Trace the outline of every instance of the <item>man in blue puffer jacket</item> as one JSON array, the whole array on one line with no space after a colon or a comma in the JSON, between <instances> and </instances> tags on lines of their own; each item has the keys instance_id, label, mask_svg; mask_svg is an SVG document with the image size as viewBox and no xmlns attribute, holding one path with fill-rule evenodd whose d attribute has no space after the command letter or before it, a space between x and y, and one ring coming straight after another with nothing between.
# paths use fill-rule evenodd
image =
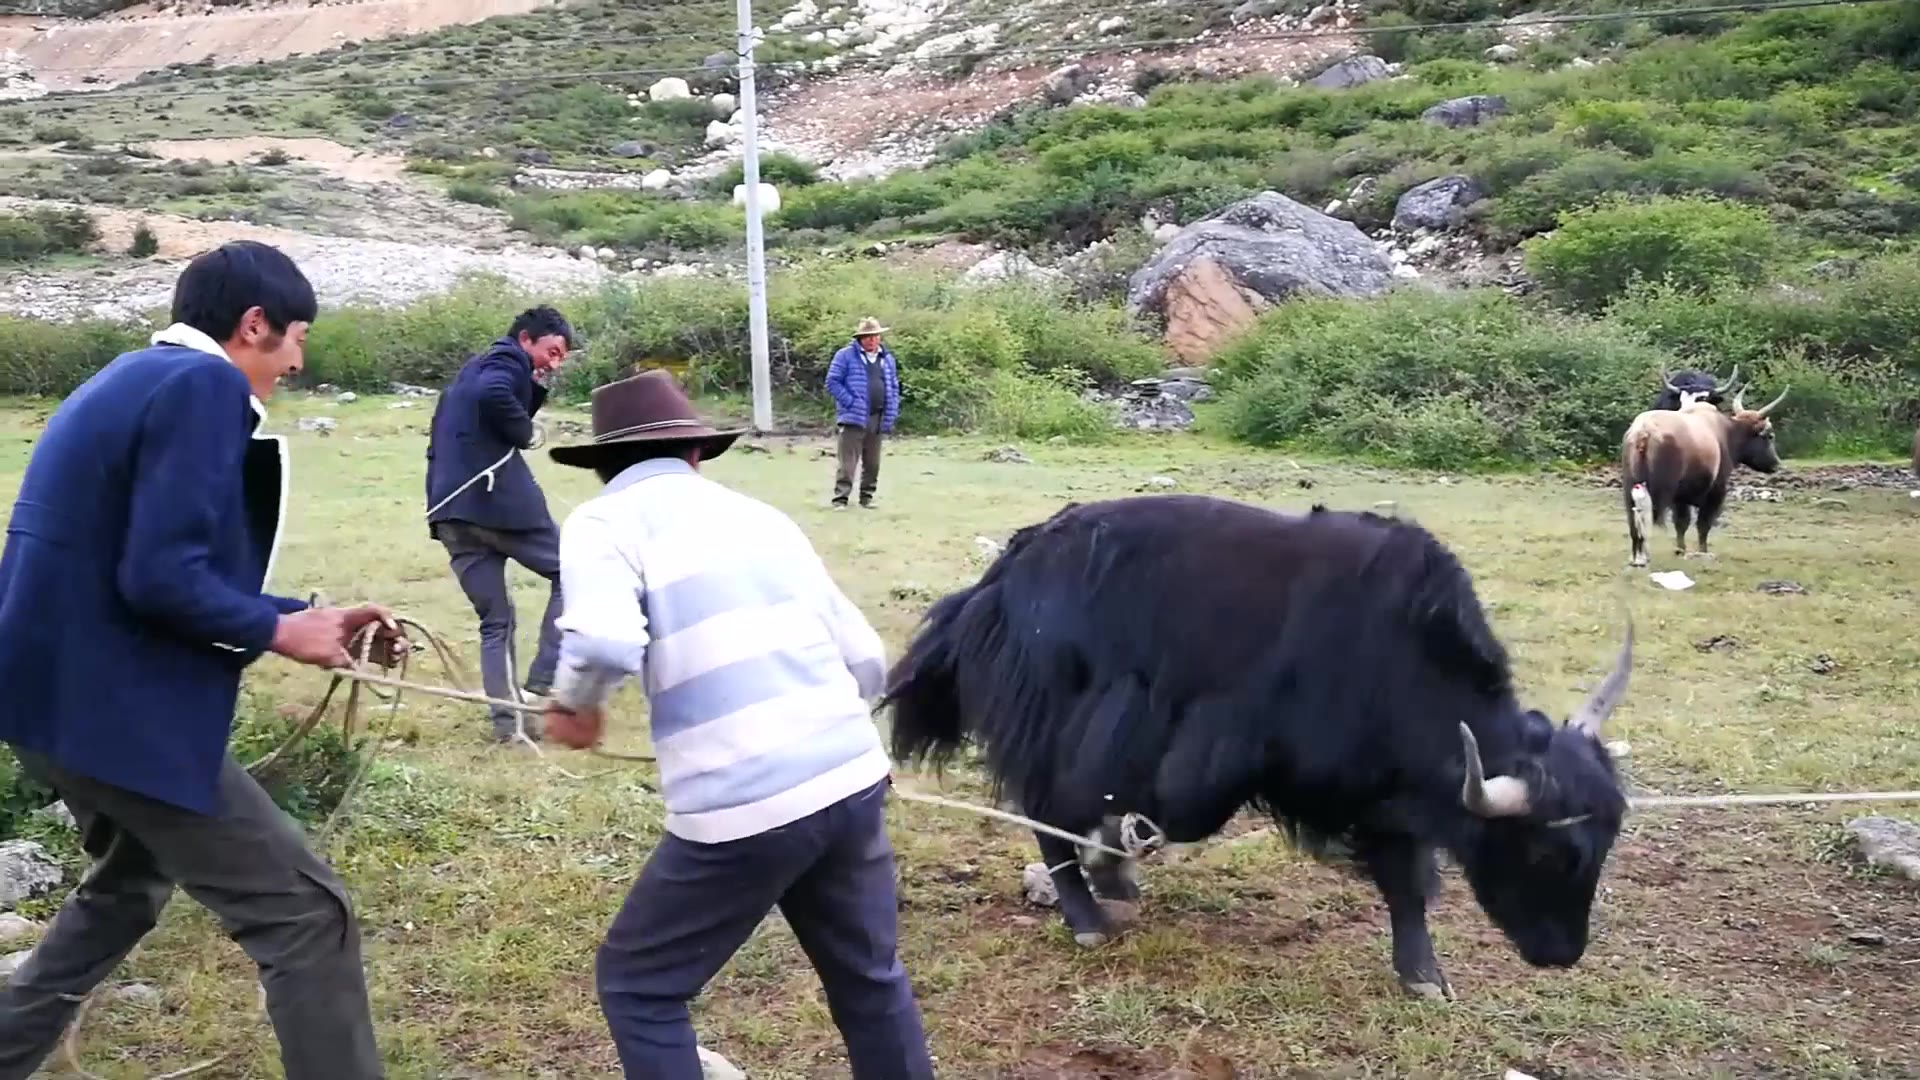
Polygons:
<instances>
[{"instance_id":1,"label":"man in blue puffer jacket","mask_svg":"<svg viewBox=\"0 0 1920 1080\"><path fill-rule=\"evenodd\" d=\"M892 430L899 411L900 397L897 362L880 338L889 329L872 318L865 318L856 329L853 341L838 351L833 358L824 384L835 404L838 429L838 462L832 507L845 510L853 487L855 470L860 472L860 505L871 509L879 475L882 434Z\"/></svg>"}]
</instances>

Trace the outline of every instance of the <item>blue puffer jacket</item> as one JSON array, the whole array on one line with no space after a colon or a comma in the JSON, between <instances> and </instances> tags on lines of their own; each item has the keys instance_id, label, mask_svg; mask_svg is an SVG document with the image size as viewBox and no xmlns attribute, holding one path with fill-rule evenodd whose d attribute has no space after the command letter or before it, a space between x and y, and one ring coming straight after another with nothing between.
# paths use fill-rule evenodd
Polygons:
<instances>
[{"instance_id":1,"label":"blue puffer jacket","mask_svg":"<svg viewBox=\"0 0 1920 1080\"><path fill-rule=\"evenodd\" d=\"M871 412L868 382L861 350L857 341L853 341L834 354L825 382L826 389L836 404L836 423L865 428ZM891 433L899 412L900 392L896 360L883 344L879 356L886 393L886 401L883 406L881 431Z\"/></svg>"}]
</instances>

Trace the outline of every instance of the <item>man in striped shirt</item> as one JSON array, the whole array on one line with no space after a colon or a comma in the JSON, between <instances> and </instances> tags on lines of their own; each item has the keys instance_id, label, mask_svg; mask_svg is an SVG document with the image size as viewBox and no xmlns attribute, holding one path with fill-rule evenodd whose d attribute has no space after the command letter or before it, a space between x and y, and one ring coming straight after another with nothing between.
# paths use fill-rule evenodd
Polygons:
<instances>
[{"instance_id":1,"label":"man in striped shirt","mask_svg":"<svg viewBox=\"0 0 1920 1080\"><path fill-rule=\"evenodd\" d=\"M597 744L604 728L604 700L630 674L644 681L667 810L665 831L597 952L596 985L626 1076L699 1080L702 1069L687 1006L777 904L822 980L856 1080L922 1080L933 1075L918 1008L897 953L894 862L883 811L891 766L871 719L868 702L883 691L884 651L878 636L837 587L800 529L780 511L700 476L698 464L725 451L739 435L704 426L669 374L652 372L602 387L593 394L593 442L549 451L558 463L596 470L607 488L568 517L561 534L562 647L546 728L553 740L579 749Z\"/></svg>"}]
</instances>

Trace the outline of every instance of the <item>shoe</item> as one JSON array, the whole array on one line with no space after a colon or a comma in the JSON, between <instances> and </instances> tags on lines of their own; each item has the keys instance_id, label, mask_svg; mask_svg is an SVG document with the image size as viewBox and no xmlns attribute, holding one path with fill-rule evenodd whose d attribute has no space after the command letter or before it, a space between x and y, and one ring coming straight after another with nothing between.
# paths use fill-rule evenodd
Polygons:
<instances>
[{"instance_id":1,"label":"shoe","mask_svg":"<svg viewBox=\"0 0 1920 1080\"><path fill-rule=\"evenodd\" d=\"M840 501L836 500L830 504L830 508L834 511L844 511L848 509L848 504L844 501Z\"/></svg>"},{"instance_id":2,"label":"shoe","mask_svg":"<svg viewBox=\"0 0 1920 1080\"><path fill-rule=\"evenodd\" d=\"M875 509L874 501L870 499L860 501L860 508L867 510L871 510Z\"/></svg>"}]
</instances>

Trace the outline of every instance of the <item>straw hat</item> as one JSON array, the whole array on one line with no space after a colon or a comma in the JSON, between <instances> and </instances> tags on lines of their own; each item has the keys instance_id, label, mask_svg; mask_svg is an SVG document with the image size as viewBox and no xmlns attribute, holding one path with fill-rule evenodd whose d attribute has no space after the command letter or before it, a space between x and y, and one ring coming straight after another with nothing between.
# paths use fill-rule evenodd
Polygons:
<instances>
[{"instance_id":1,"label":"straw hat","mask_svg":"<svg viewBox=\"0 0 1920 1080\"><path fill-rule=\"evenodd\" d=\"M863 319L855 329L854 334L856 338L860 337L884 334L891 328L882 325L876 318L868 317Z\"/></svg>"}]
</instances>

